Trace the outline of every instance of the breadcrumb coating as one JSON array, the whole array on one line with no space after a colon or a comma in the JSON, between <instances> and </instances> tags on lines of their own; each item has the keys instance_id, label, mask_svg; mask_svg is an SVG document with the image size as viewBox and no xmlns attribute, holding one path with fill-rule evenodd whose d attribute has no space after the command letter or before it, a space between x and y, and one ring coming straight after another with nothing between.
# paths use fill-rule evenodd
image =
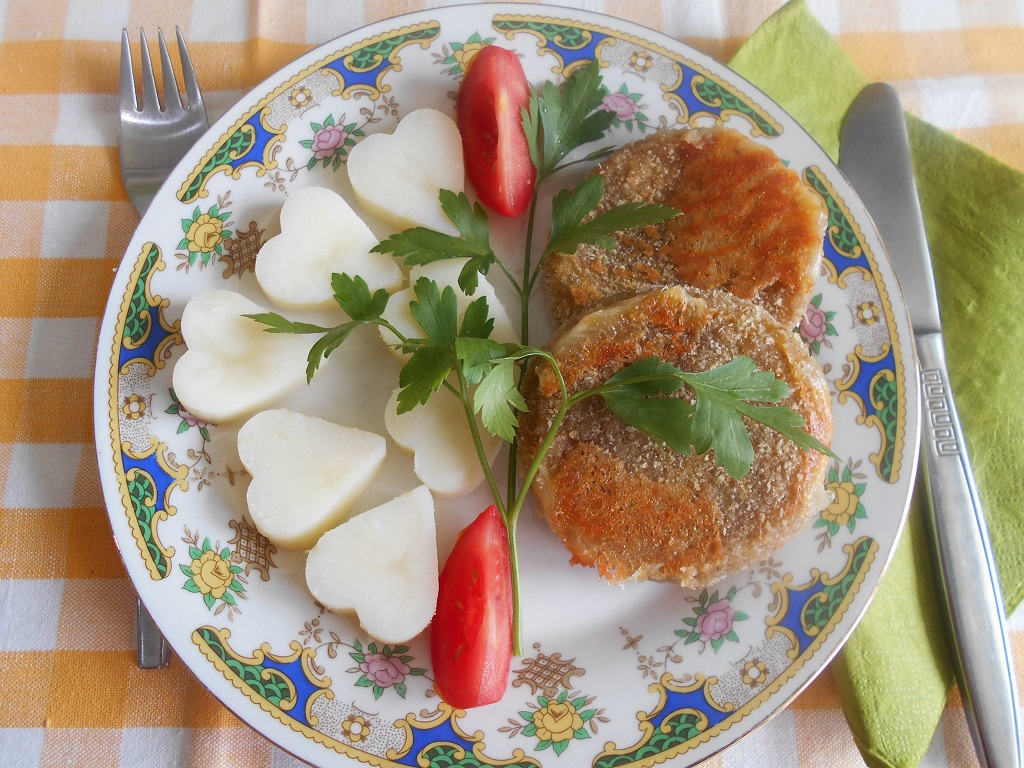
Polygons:
<instances>
[{"instance_id":1,"label":"breadcrumb coating","mask_svg":"<svg viewBox=\"0 0 1024 768\"><path fill-rule=\"evenodd\" d=\"M716 464L711 455L681 455L615 417L600 397L590 397L569 411L533 483L541 512L571 553L571 563L596 567L606 581L663 580L698 589L764 558L796 533L820 507L828 461L826 455L803 450L773 430L745 419L756 456L749 473L737 481ZM809 431L827 446L833 430L830 392L820 367L793 332L760 307L720 290L704 291L676 286L658 289L594 309L559 331L547 346L557 360L570 394L599 385L628 364L655 354L687 371L706 371L744 355L789 384L791 392L784 402L803 416ZM523 388L530 410L521 416L519 459L521 471L530 465L560 405L560 388L550 365L541 362L530 369ZM685 385L676 395L693 398Z\"/></svg>"},{"instance_id":2,"label":"breadcrumb coating","mask_svg":"<svg viewBox=\"0 0 1024 768\"><path fill-rule=\"evenodd\" d=\"M601 301L620 299L654 287L683 284L705 289L721 288L764 307L785 326L793 327L800 321L810 300L820 263L827 216L819 197L770 149L727 127L664 130L625 145L610 156L594 172L605 176L605 195L593 215L624 203L639 201L668 204L682 213L662 224L634 228L614 235L617 245L611 250L582 244L575 253L551 254L544 265L549 310L557 327Z\"/></svg>"}]
</instances>

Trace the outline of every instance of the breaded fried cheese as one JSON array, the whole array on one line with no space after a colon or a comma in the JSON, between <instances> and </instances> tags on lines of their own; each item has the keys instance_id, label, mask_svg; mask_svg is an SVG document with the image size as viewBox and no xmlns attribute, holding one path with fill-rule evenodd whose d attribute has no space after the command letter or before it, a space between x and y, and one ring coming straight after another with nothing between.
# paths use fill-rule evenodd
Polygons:
<instances>
[{"instance_id":1,"label":"breaded fried cheese","mask_svg":"<svg viewBox=\"0 0 1024 768\"><path fill-rule=\"evenodd\" d=\"M627 202L662 203L676 208L682 214L658 225L638 227L615 234L616 246L611 251L585 243L573 253L558 253L548 256L544 266L549 308L556 328L598 302L623 298L654 287L681 284L702 288L721 288L764 307L782 324L792 328L801 320L810 299L820 264L827 217L822 202L774 152L732 129L716 127L662 131L619 148L594 171L605 177L605 194L594 214Z\"/></svg>"},{"instance_id":2,"label":"breaded fried cheese","mask_svg":"<svg viewBox=\"0 0 1024 768\"><path fill-rule=\"evenodd\" d=\"M607 582L658 580L699 588L763 559L793 536L823 506L827 456L802 449L772 429L745 419L755 454L750 471L737 481L707 455L681 455L615 417L599 396L593 396L570 408L533 482L541 513L571 553L571 563L595 567ZM595 309L559 331L547 346L557 361L570 394L599 385L630 363L655 355L690 372L710 370L746 354L759 368L787 381L791 391L784 403L803 415L808 431L828 446L833 428L830 393L822 370L795 334L760 307L722 291L699 291L678 286L659 289ZM534 459L560 405L560 390L553 369L545 362L531 367L523 387L529 409L520 419L519 467L524 472ZM687 386L675 394L692 398Z\"/></svg>"}]
</instances>

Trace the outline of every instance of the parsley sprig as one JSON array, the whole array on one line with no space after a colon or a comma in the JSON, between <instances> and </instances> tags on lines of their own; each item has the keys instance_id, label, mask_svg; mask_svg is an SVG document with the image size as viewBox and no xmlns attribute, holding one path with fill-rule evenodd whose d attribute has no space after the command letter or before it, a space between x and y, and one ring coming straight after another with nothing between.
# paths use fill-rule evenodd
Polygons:
<instances>
[{"instance_id":1,"label":"parsley sprig","mask_svg":"<svg viewBox=\"0 0 1024 768\"><path fill-rule=\"evenodd\" d=\"M743 357L707 372L686 372L654 356L632 363L595 388L569 393L555 358L547 351L530 345L529 303L544 261L551 253L575 251L582 244L613 248L615 231L663 222L680 212L661 204L631 203L594 213L604 194L604 177L594 174L553 195L550 235L534 264L534 228L542 185L564 168L608 156L611 146L573 157L577 149L602 139L614 116L600 106L607 93L596 62L579 69L560 87L547 81L531 98L522 122L538 178L529 210L521 278L491 248L488 213L464 193L441 190L439 203L460 234L454 235L417 227L392 235L373 248L415 266L457 257L467 260L457 280L459 289L469 297L476 293L481 276L496 267L511 284L521 303L521 344L504 344L490 338L494 325L485 297L474 298L460 317L455 289L422 277L416 282L409 310L423 332L420 338L405 337L384 316L390 297L385 290L371 292L362 277L335 273L332 280L335 301L349 319L332 328L292 321L272 312L249 315L269 332L320 335L309 351L306 373L311 380L322 362L360 326L368 324L385 327L408 358L399 375L398 412L403 413L425 403L444 388L460 399L488 487L507 527L512 568L514 653L521 656L517 522L531 485L569 409L586 399L599 395L617 417L681 454L712 451L716 461L737 479L749 470L754 454L743 418L766 424L806 449L829 451L805 430L802 416L779 403L790 393L787 384ZM531 359L550 366L560 385L561 401L548 432L520 481L517 472L518 415L528 408L519 386ZM506 489L502 495L485 452L477 419L486 431L511 444Z\"/></svg>"},{"instance_id":2,"label":"parsley sprig","mask_svg":"<svg viewBox=\"0 0 1024 768\"><path fill-rule=\"evenodd\" d=\"M749 471L754 455L749 434L741 416L763 424L782 434L802 448L830 453L829 449L804 429L805 423L802 416L788 407L775 405L790 395L789 385L770 372L760 371L749 357L740 356L725 365L703 372L684 372L673 364L651 357L633 363L612 376L605 385L595 390L619 419L647 433L681 454L713 452L716 460L733 478L740 479ZM695 394L695 404L679 398L665 398L685 385Z\"/></svg>"},{"instance_id":3,"label":"parsley sprig","mask_svg":"<svg viewBox=\"0 0 1024 768\"><path fill-rule=\"evenodd\" d=\"M603 84L598 62L594 60L586 66L576 70L561 88L549 81L545 82L539 91L532 95L528 108L523 110L523 125L529 147L532 162L537 172L538 187L558 171L575 163L599 160L612 153L614 146L607 146L592 152L576 161L566 162L566 158L579 147L602 139L615 118L615 113L600 108L608 92Z\"/></svg>"}]
</instances>

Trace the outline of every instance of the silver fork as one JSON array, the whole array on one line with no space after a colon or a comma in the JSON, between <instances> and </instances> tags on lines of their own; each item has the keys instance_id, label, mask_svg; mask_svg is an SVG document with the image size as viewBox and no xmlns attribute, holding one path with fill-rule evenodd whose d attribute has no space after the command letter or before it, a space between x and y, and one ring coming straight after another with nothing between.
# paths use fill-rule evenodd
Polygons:
<instances>
[{"instance_id":1,"label":"silver fork","mask_svg":"<svg viewBox=\"0 0 1024 768\"><path fill-rule=\"evenodd\" d=\"M184 154L208 128L208 120L195 73L180 28L175 28L187 101L182 102L170 57L162 31L157 30L163 80L163 108L157 94L157 86L145 32L141 30L141 104L137 102L127 29L122 34L120 81L120 164L123 183L133 203L140 213L144 213L158 189Z\"/></svg>"},{"instance_id":2,"label":"silver fork","mask_svg":"<svg viewBox=\"0 0 1024 768\"><path fill-rule=\"evenodd\" d=\"M124 30L122 34L119 91L120 112L119 125L119 149L122 180L127 193L140 214L144 214L156 193L177 163L209 126L196 76L180 28L175 28L187 101L182 102L170 57L162 31L157 32L163 79L163 108L158 97L156 81L145 32L141 30L141 103L137 101L128 32ZM137 600L136 623L136 640L138 664L143 670L164 667L169 661L170 649L141 600Z\"/></svg>"}]
</instances>

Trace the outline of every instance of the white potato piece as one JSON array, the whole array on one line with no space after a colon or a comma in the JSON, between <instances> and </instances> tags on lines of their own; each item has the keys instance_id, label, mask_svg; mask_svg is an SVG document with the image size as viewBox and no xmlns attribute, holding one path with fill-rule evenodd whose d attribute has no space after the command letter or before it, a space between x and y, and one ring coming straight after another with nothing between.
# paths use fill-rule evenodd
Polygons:
<instances>
[{"instance_id":1,"label":"white potato piece","mask_svg":"<svg viewBox=\"0 0 1024 768\"><path fill-rule=\"evenodd\" d=\"M422 276L437 282L441 291L450 286L454 289L457 302L460 321L471 302L482 296L486 298L490 316L494 319L494 329L490 338L502 343L516 343L520 340L505 308L499 299L493 286L484 275L480 275L477 289L472 296L466 295L458 285L458 278L463 268L469 260L465 258L454 258L411 267L408 287L394 293L383 315L405 338L422 338L425 334L412 315L409 304L415 299L414 285ZM389 330L380 325L379 330L382 338L392 352L402 359L406 357L395 345L400 340Z\"/></svg>"},{"instance_id":2,"label":"white potato piece","mask_svg":"<svg viewBox=\"0 0 1024 768\"><path fill-rule=\"evenodd\" d=\"M172 374L172 386L181 404L194 416L218 424L241 419L269 406L305 384L306 359L311 343L310 339L295 335L266 333L263 325L242 315L266 312L264 308L240 294L225 290L214 290L195 295L186 305L181 322L181 332L188 349L175 364Z\"/></svg>"},{"instance_id":3,"label":"white potato piece","mask_svg":"<svg viewBox=\"0 0 1024 768\"><path fill-rule=\"evenodd\" d=\"M385 410L385 427L399 447L413 454L414 471L417 477L437 495L450 498L463 495L475 489L485 478L473 441L462 403L455 395L443 389L431 396L425 404L418 405L409 412L398 414L397 407L398 389L392 395ZM487 432L476 415L477 423L488 464L494 463L503 441Z\"/></svg>"},{"instance_id":4,"label":"white potato piece","mask_svg":"<svg viewBox=\"0 0 1024 768\"><path fill-rule=\"evenodd\" d=\"M311 310L334 306L331 278L333 273L360 275L367 283L371 292L382 288L391 293L402 286L402 272L390 255L369 252L379 242L369 228L338 193L323 187L301 188L290 194L281 209L281 233L268 240L260 250L255 263L255 275L262 289L275 304L286 309Z\"/></svg>"},{"instance_id":5,"label":"white potato piece","mask_svg":"<svg viewBox=\"0 0 1024 768\"><path fill-rule=\"evenodd\" d=\"M244 424L237 435L239 456L252 478L247 493L248 509L254 524L272 542L284 549L301 550L313 546L322 534L344 521L354 502L376 477L386 457L386 441L383 436L281 408L258 413Z\"/></svg>"},{"instance_id":6,"label":"white potato piece","mask_svg":"<svg viewBox=\"0 0 1024 768\"><path fill-rule=\"evenodd\" d=\"M388 643L404 643L416 636L428 625L436 609L439 571L433 498L426 486L421 486L382 505L362 513L324 534L309 553L306 566L307 585L314 598L332 611L354 611L363 629L376 639Z\"/></svg>"},{"instance_id":7,"label":"white potato piece","mask_svg":"<svg viewBox=\"0 0 1024 768\"><path fill-rule=\"evenodd\" d=\"M360 206L386 224L400 230L416 226L426 227L438 231L457 234L457 230L442 210L438 196L441 189L463 192L465 184L465 176L461 137L454 121L444 113L431 109L418 109L405 116L392 134L373 134L361 140L349 153L347 168L353 191Z\"/></svg>"}]
</instances>

